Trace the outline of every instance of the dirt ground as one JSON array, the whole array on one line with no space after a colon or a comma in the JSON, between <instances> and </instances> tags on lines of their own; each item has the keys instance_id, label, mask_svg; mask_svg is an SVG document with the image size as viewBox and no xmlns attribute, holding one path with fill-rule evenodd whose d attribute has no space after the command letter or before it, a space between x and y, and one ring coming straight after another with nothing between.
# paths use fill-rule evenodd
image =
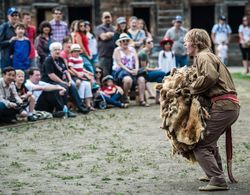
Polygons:
<instances>
[{"instance_id":1,"label":"dirt ground","mask_svg":"<svg viewBox=\"0 0 250 195\"><path fill-rule=\"evenodd\" d=\"M171 146L165 138L164 132L160 129L161 121L159 114L159 106L153 104L149 108L132 106L127 109L115 109L93 112L88 115L79 115L75 119L55 120L49 120L15 126L0 127L0 194L114 194L118 195L127 194L217 194L219 193L201 193L196 189L203 184L196 179L204 174L197 164L191 164L181 157L171 155ZM234 175L238 180L239 184L229 184L231 190L227 192L220 192L220 194L250 194L250 137L249 117L250 109L250 80L235 79L242 107L240 117L233 127L233 143L234 147L233 170ZM224 164L226 169L225 158L224 136L219 143Z\"/></svg>"}]
</instances>

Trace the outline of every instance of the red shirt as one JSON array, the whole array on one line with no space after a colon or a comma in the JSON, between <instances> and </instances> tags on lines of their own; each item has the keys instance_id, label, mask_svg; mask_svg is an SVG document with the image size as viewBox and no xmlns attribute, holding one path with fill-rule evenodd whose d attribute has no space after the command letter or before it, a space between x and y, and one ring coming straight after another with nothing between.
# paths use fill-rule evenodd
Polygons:
<instances>
[{"instance_id":1,"label":"red shirt","mask_svg":"<svg viewBox=\"0 0 250 195\"><path fill-rule=\"evenodd\" d=\"M105 93L109 95L112 95L116 93L117 89L116 85L114 84L110 86L105 86L101 87L101 91L103 91Z\"/></svg>"},{"instance_id":2,"label":"red shirt","mask_svg":"<svg viewBox=\"0 0 250 195\"><path fill-rule=\"evenodd\" d=\"M87 36L83 33L76 32L77 35L80 35L82 43L88 55L90 55L90 51L88 45L88 40ZM75 42L76 44L76 41Z\"/></svg>"},{"instance_id":3,"label":"red shirt","mask_svg":"<svg viewBox=\"0 0 250 195\"><path fill-rule=\"evenodd\" d=\"M29 38L31 48L30 49L30 53L29 58L32 59L35 57L35 51L34 44L34 40L36 36L36 30L35 26L29 25L26 29L28 40Z\"/></svg>"}]
</instances>

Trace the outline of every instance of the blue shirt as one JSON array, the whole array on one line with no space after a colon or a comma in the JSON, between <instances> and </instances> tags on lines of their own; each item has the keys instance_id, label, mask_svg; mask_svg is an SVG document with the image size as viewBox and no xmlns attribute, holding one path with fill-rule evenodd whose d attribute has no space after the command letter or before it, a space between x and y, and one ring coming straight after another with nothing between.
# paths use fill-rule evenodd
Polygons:
<instances>
[{"instance_id":1,"label":"blue shirt","mask_svg":"<svg viewBox=\"0 0 250 195\"><path fill-rule=\"evenodd\" d=\"M29 53L30 55L30 41L28 40L15 40L11 42L10 55L13 55L13 59L12 57L13 63L13 68L16 69L27 70L30 66Z\"/></svg>"},{"instance_id":2,"label":"blue shirt","mask_svg":"<svg viewBox=\"0 0 250 195\"><path fill-rule=\"evenodd\" d=\"M0 27L0 42L1 60L1 69L3 69L8 66L12 66L12 62L10 58L10 44L9 40L14 36L16 36L14 28L10 23L11 22L4 22Z\"/></svg>"}]
</instances>

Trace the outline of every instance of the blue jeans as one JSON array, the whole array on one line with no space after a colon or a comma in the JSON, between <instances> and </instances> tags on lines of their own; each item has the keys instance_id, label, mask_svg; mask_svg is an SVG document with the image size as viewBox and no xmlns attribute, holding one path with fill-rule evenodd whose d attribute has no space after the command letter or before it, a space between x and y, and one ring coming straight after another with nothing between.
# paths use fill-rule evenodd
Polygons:
<instances>
[{"instance_id":1,"label":"blue jeans","mask_svg":"<svg viewBox=\"0 0 250 195\"><path fill-rule=\"evenodd\" d=\"M146 77L145 76L146 81L150 82L154 82L161 83L165 75L166 75L165 72L164 72L160 70L151 70L153 71L148 71Z\"/></svg>"},{"instance_id":2,"label":"blue jeans","mask_svg":"<svg viewBox=\"0 0 250 195\"><path fill-rule=\"evenodd\" d=\"M65 88L71 97L75 106L79 109L85 108L84 107L83 103L79 95L78 90L75 83L73 82L72 82L70 87L67 86L67 85L60 83L51 83L54 84L58 84ZM64 95L63 100L64 98L64 104L68 103L67 102L67 95L68 94Z\"/></svg>"},{"instance_id":3,"label":"blue jeans","mask_svg":"<svg viewBox=\"0 0 250 195\"><path fill-rule=\"evenodd\" d=\"M117 107L122 107L122 104L120 100L122 95L120 93L116 93L114 94L109 97L105 95L102 96L104 97L106 102L108 103L106 104L110 104L113 105Z\"/></svg>"},{"instance_id":4,"label":"blue jeans","mask_svg":"<svg viewBox=\"0 0 250 195\"><path fill-rule=\"evenodd\" d=\"M189 60L187 55L178 55L174 56L176 57L176 67L180 68L181 67L185 66L186 64L188 67Z\"/></svg>"}]
</instances>

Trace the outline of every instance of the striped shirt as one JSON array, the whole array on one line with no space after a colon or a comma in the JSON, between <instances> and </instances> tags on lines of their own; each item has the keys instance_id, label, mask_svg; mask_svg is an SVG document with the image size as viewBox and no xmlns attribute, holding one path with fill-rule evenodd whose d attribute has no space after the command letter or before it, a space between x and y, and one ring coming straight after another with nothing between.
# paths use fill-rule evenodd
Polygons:
<instances>
[{"instance_id":1,"label":"striped shirt","mask_svg":"<svg viewBox=\"0 0 250 195\"><path fill-rule=\"evenodd\" d=\"M53 32L52 36L53 38L56 42L60 42L62 43L63 38L69 34L68 27L67 23L63 21L57 22L53 19L53 20L50 21L50 22L52 29L52 34Z\"/></svg>"},{"instance_id":2,"label":"striped shirt","mask_svg":"<svg viewBox=\"0 0 250 195\"><path fill-rule=\"evenodd\" d=\"M75 58L77 57L69 57L68 62L68 66L71 67L79 73L82 74L86 73L85 72L85 71L83 67L84 63L82 58L79 56L80 57Z\"/></svg>"}]
</instances>

